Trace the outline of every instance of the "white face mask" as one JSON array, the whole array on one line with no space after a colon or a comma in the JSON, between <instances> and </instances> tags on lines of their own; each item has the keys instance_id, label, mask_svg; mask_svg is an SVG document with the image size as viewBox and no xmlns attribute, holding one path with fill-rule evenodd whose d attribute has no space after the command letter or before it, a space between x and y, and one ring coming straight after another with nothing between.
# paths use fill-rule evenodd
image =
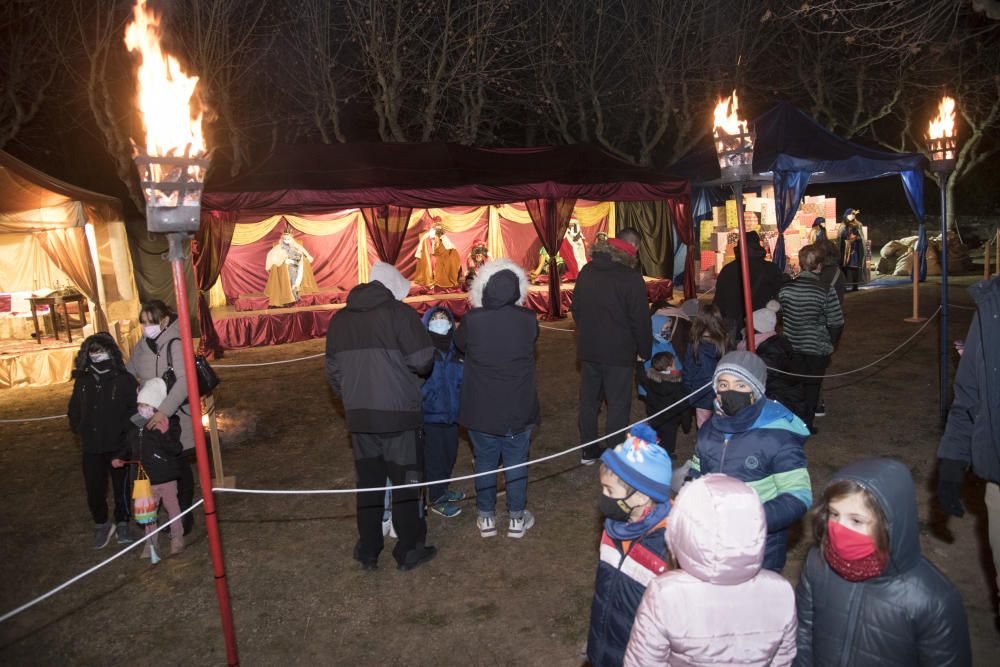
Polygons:
<instances>
[{"instance_id":1,"label":"white face mask","mask_svg":"<svg viewBox=\"0 0 1000 667\"><path fill-rule=\"evenodd\" d=\"M150 325L144 325L143 328L144 335L149 339L154 340L160 335L161 329L159 324L152 324Z\"/></svg>"},{"instance_id":2,"label":"white face mask","mask_svg":"<svg viewBox=\"0 0 1000 667\"><path fill-rule=\"evenodd\" d=\"M432 332L439 335L446 335L451 329L451 323L446 319L434 319L429 322L428 329Z\"/></svg>"},{"instance_id":3,"label":"white face mask","mask_svg":"<svg viewBox=\"0 0 1000 667\"><path fill-rule=\"evenodd\" d=\"M90 361L93 363L99 363L107 361L110 359L110 355L106 352L97 352L89 355Z\"/></svg>"}]
</instances>

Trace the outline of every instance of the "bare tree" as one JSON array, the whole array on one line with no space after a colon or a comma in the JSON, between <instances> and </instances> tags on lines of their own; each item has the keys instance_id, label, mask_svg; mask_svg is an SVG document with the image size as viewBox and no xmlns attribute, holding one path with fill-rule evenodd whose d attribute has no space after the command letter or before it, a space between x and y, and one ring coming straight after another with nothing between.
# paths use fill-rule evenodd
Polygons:
<instances>
[{"instance_id":1,"label":"bare tree","mask_svg":"<svg viewBox=\"0 0 1000 667\"><path fill-rule=\"evenodd\" d=\"M58 59L53 57L54 51L50 33L46 29L43 19L47 4L36 0L9 0L0 4L0 89L0 147L4 146L19 134L23 127L32 121L45 101L58 69Z\"/></svg>"}]
</instances>

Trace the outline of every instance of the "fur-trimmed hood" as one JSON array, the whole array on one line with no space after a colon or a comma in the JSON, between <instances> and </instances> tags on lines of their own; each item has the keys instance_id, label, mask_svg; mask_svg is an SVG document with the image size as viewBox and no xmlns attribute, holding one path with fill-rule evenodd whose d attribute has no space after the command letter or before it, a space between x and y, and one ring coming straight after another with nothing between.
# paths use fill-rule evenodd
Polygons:
<instances>
[{"instance_id":1,"label":"fur-trimmed hood","mask_svg":"<svg viewBox=\"0 0 1000 667\"><path fill-rule=\"evenodd\" d=\"M502 258L490 260L480 267L470 288L469 299L474 308L484 307L495 308L511 304L523 306L527 296L529 283L524 269L510 259ZM500 284L490 285L491 280L498 274L507 271L511 272L516 279L517 295L506 286ZM510 287L516 284L511 279ZM484 295L487 301L484 305Z\"/></svg>"},{"instance_id":2,"label":"fur-trimmed hood","mask_svg":"<svg viewBox=\"0 0 1000 667\"><path fill-rule=\"evenodd\" d=\"M631 268L636 268L638 265L638 256L633 256L621 250L610 245L607 241L602 240L594 243L591 249L591 256L602 254L608 256L611 260L615 262Z\"/></svg>"}]
</instances>

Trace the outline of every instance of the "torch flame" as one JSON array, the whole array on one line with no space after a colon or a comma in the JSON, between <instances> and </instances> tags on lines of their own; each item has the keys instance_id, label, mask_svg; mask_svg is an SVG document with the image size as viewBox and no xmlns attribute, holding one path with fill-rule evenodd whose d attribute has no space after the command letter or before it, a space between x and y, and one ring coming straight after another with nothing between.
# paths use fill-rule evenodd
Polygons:
<instances>
[{"instance_id":1,"label":"torch flame","mask_svg":"<svg viewBox=\"0 0 1000 667\"><path fill-rule=\"evenodd\" d=\"M728 135L747 134L747 121L738 119L738 100L735 89L731 96L724 99L720 99L717 104L714 111L714 118L713 131L720 128Z\"/></svg>"},{"instance_id":2,"label":"torch flame","mask_svg":"<svg viewBox=\"0 0 1000 667\"><path fill-rule=\"evenodd\" d=\"M956 104L954 99L945 95L941 100L938 111L938 116L929 122L929 139L937 139L954 136L955 120L955 110Z\"/></svg>"},{"instance_id":3,"label":"torch flame","mask_svg":"<svg viewBox=\"0 0 1000 667\"><path fill-rule=\"evenodd\" d=\"M160 40L160 17L147 7L146 0L137 0L132 19L125 30L125 44L130 51L139 53L141 61L137 69L138 89L138 102L146 134L146 154L153 156L170 156L201 157L206 151L202 127L202 112L192 113L191 100L199 79L186 74L177 60L162 50Z\"/></svg>"}]
</instances>

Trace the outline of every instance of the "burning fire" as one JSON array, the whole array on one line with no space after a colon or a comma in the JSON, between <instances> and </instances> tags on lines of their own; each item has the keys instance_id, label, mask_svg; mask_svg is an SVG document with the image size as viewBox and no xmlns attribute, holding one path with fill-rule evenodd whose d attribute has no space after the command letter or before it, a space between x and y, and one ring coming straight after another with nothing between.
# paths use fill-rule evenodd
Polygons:
<instances>
[{"instance_id":1,"label":"burning fire","mask_svg":"<svg viewBox=\"0 0 1000 667\"><path fill-rule=\"evenodd\" d=\"M738 100L735 89L731 96L724 99L720 99L715 108L714 113L714 118L713 131L721 128L728 135L737 135L741 133L747 134L747 121L738 119Z\"/></svg>"},{"instance_id":2,"label":"burning fire","mask_svg":"<svg viewBox=\"0 0 1000 667\"><path fill-rule=\"evenodd\" d=\"M938 115L929 124L929 131L928 138L932 140L937 139L954 136L955 122L955 110L956 104L954 99L945 95L939 104Z\"/></svg>"},{"instance_id":3,"label":"burning fire","mask_svg":"<svg viewBox=\"0 0 1000 667\"><path fill-rule=\"evenodd\" d=\"M153 156L170 156L199 157L205 155L206 149L202 128L202 112L192 113L191 100L199 79L195 76L188 76L174 57L163 52L160 41L160 17L147 7L146 0L137 0L132 19L125 30L125 44L130 51L139 53L141 61L137 69L138 101L146 134L146 154Z\"/></svg>"}]
</instances>

